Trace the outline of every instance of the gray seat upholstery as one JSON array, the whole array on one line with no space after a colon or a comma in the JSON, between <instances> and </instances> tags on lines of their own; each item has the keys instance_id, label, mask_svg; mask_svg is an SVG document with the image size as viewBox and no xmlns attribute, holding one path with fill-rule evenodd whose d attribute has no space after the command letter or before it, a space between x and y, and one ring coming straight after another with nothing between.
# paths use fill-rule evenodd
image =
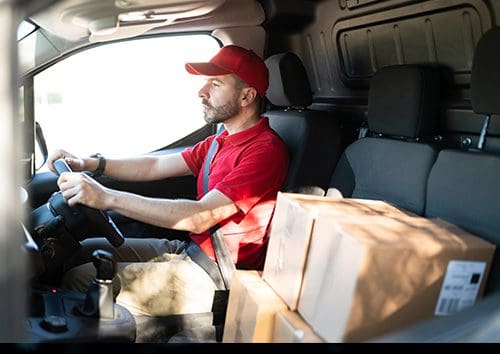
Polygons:
<instances>
[{"instance_id":1,"label":"gray seat upholstery","mask_svg":"<svg viewBox=\"0 0 500 354\"><path fill-rule=\"evenodd\" d=\"M497 249L486 293L500 292L500 261L498 251L500 244L500 156L477 151L450 150L441 150L429 176L427 191L427 203L424 216L443 218L497 245ZM472 108L474 112L486 115L500 114L500 100L498 96L500 91L500 27L496 27L484 34L478 43L475 50L471 78L471 86Z\"/></svg>"},{"instance_id":2,"label":"gray seat upholstery","mask_svg":"<svg viewBox=\"0 0 500 354\"><path fill-rule=\"evenodd\" d=\"M439 76L436 69L414 65L396 65L382 68L374 76L371 81L368 102L368 127L370 135L355 141L345 149L333 174L329 186L339 189L345 197L385 200L405 209L421 215L424 213L427 178L431 167L437 157L437 148L431 143L424 143L425 137L431 137L436 134L439 97Z\"/></svg>"},{"instance_id":3,"label":"gray seat upholstery","mask_svg":"<svg viewBox=\"0 0 500 354\"><path fill-rule=\"evenodd\" d=\"M286 191L305 191L312 187L318 187L323 191L328 187L329 179L340 155L341 149L340 127L337 119L327 112L311 110L306 107L311 104L313 99L308 76L301 60L295 54L289 52L270 56L265 62L269 70L269 87L267 93L267 99L274 106L263 114L269 118L270 126L279 134L286 144L291 158L287 178L282 189Z\"/></svg>"}]
</instances>

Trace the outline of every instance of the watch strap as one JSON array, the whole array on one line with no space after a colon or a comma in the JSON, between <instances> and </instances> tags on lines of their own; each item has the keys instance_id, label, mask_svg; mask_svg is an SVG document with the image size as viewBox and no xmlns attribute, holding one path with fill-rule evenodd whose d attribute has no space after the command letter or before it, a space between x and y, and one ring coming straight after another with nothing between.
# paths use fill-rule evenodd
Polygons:
<instances>
[{"instance_id":1,"label":"watch strap","mask_svg":"<svg viewBox=\"0 0 500 354\"><path fill-rule=\"evenodd\" d=\"M97 168L93 171L91 175L93 178L97 178L103 175L105 169L106 161L105 157L99 153L97 153L90 156L92 158L96 158L98 159L98 163Z\"/></svg>"}]
</instances>

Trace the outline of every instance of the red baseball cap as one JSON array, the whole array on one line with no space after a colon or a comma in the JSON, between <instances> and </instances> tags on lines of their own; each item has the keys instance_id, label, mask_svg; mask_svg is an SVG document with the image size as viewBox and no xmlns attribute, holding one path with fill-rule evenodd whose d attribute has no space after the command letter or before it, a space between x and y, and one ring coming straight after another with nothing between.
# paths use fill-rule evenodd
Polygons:
<instances>
[{"instance_id":1,"label":"red baseball cap","mask_svg":"<svg viewBox=\"0 0 500 354\"><path fill-rule=\"evenodd\" d=\"M213 76L230 74L234 74L250 86L256 89L257 93L264 98L269 84L269 75L268 70L263 60L257 54L250 50L234 45L228 45L221 48L219 52L208 62L198 63L186 63L185 67L188 72L196 75Z\"/></svg>"}]
</instances>

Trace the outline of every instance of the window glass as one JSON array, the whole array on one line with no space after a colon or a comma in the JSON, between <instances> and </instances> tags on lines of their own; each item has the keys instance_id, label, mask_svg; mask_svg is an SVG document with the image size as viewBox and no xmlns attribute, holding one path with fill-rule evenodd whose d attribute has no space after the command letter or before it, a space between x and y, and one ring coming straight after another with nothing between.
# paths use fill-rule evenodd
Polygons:
<instances>
[{"instance_id":1,"label":"window glass","mask_svg":"<svg viewBox=\"0 0 500 354\"><path fill-rule=\"evenodd\" d=\"M31 23L26 21L22 21L19 25L17 29L17 40L21 40L22 39L28 35L36 29L36 26Z\"/></svg>"},{"instance_id":2,"label":"window glass","mask_svg":"<svg viewBox=\"0 0 500 354\"><path fill-rule=\"evenodd\" d=\"M213 37L200 34L139 39L104 45L80 52L57 63L34 77L35 102L35 119L43 129L49 154L56 148L62 148L80 156L87 156L98 151L107 157L121 157L146 153L163 147L185 136L205 124L198 92L202 85L202 78L187 73L184 67L185 62L208 61L221 47Z\"/></svg>"}]
</instances>

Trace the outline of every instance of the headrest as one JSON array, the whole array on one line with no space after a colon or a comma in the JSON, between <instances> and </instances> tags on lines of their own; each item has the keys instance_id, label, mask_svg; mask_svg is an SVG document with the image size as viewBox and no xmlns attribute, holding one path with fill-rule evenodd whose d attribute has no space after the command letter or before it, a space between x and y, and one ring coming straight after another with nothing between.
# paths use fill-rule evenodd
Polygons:
<instances>
[{"instance_id":1,"label":"headrest","mask_svg":"<svg viewBox=\"0 0 500 354\"><path fill-rule=\"evenodd\" d=\"M500 27L494 27L483 34L475 48L471 76L471 99L473 111L477 113L486 114L496 114L500 113Z\"/></svg>"},{"instance_id":2,"label":"headrest","mask_svg":"<svg viewBox=\"0 0 500 354\"><path fill-rule=\"evenodd\" d=\"M435 68L414 65L396 65L380 68L372 78L370 84L368 103L368 130L386 135L414 138L433 135L437 127L439 108L439 73Z\"/></svg>"},{"instance_id":3,"label":"headrest","mask_svg":"<svg viewBox=\"0 0 500 354\"><path fill-rule=\"evenodd\" d=\"M276 106L287 107L308 107L312 102L312 94L308 77L302 62L298 56L290 52L270 56L265 61L269 71L269 85L266 96L271 103Z\"/></svg>"}]
</instances>

